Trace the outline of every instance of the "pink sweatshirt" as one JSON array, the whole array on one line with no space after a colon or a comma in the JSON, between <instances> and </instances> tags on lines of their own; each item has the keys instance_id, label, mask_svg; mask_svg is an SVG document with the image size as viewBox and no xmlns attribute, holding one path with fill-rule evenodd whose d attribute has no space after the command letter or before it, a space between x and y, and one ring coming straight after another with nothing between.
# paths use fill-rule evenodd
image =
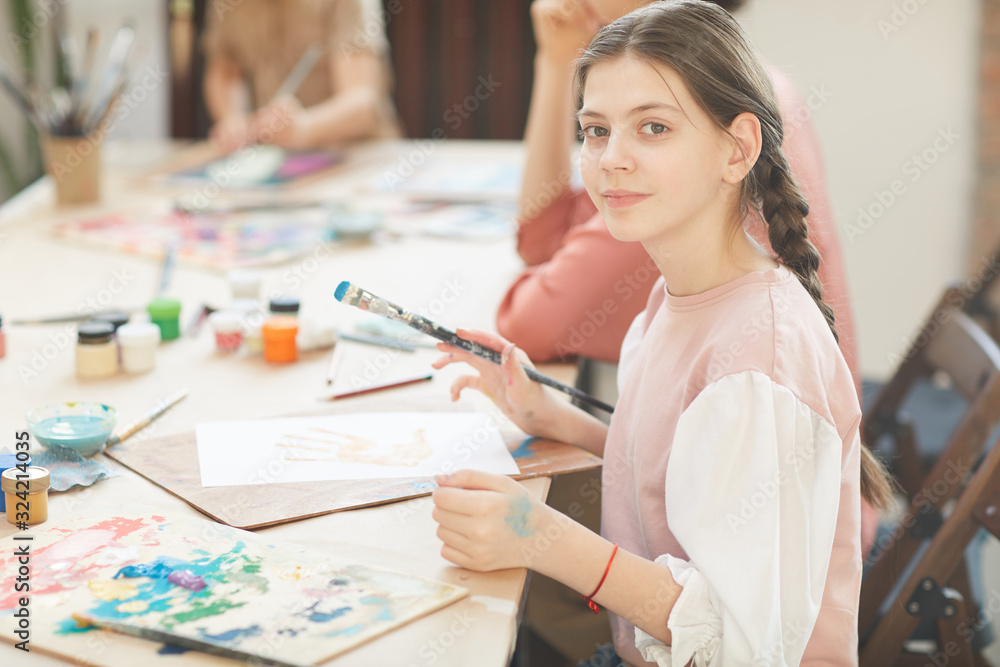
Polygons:
<instances>
[{"instance_id":1,"label":"pink sweatshirt","mask_svg":"<svg viewBox=\"0 0 1000 667\"><path fill-rule=\"evenodd\" d=\"M647 296L659 273L640 244L614 240L585 190L565 192L534 219L522 220L518 233L518 251L528 266L508 291L499 308L496 322L499 333L520 346L535 362L580 355L603 361L617 362L623 337L634 317L644 308ZM810 118L811 112L789 79L773 68L771 72L785 124L784 149L792 170L809 203L810 237L822 255L819 275L824 287L824 299L834 310L841 348L860 388L853 322L839 241L827 194L819 142ZM770 249L762 223L748 223L749 231L765 248Z\"/></svg>"},{"instance_id":2,"label":"pink sweatshirt","mask_svg":"<svg viewBox=\"0 0 1000 667\"><path fill-rule=\"evenodd\" d=\"M752 273L698 295L673 298L659 281L624 343L619 377L624 381L604 452L602 529L605 536L628 550L669 567L683 590L668 619L673 645L668 648L615 615L611 619L617 652L629 664L685 665L693 658L698 666L761 665L857 665L857 611L862 569L860 546L860 410L852 376L818 308L791 272L783 268ZM650 590L647 603L656 605L656 591Z\"/></svg>"}]
</instances>

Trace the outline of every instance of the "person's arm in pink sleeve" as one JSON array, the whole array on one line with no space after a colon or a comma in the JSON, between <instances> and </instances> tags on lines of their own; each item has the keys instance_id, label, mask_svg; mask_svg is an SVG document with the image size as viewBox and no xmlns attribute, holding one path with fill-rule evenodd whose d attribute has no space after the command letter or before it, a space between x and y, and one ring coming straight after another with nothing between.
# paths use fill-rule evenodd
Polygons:
<instances>
[{"instance_id":1,"label":"person's arm in pink sleeve","mask_svg":"<svg viewBox=\"0 0 1000 667\"><path fill-rule=\"evenodd\" d=\"M548 261L564 244L566 235L571 229L588 221L596 212L596 208L586 191L582 190L565 190L548 206L540 211L535 218L519 220L519 228L517 234L517 252L528 266L535 266Z\"/></svg>"},{"instance_id":2,"label":"person's arm in pink sleeve","mask_svg":"<svg viewBox=\"0 0 1000 667\"><path fill-rule=\"evenodd\" d=\"M499 333L525 351L532 360L540 362L580 355L603 361L617 362L623 338L633 319L644 307L652 286L659 274L643 247L638 243L623 243L613 238L599 214L567 233L564 245L545 264L527 269L508 290L498 312L497 325Z\"/></svg>"}]
</instances>

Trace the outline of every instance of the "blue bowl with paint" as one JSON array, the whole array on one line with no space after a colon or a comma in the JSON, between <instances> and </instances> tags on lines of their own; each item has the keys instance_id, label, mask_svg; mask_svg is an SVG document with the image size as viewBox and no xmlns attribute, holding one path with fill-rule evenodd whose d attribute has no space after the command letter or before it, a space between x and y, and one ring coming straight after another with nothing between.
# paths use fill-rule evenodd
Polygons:
<instances>
[{"instance_id":1,"label":"blue bowl with paint","mask_svg":"<svg viewBox=\"0 0 1000 667\"><path fill-rule=\"evenodd\" d=\"M46 447L61 446L73 449L83 456L90 456L102 450L115 425L117 417L117 409L104 404L93 402L67 402L47 405L30 410L26 416L28 428L37 441Z\"/></svg>"}]
</instances>

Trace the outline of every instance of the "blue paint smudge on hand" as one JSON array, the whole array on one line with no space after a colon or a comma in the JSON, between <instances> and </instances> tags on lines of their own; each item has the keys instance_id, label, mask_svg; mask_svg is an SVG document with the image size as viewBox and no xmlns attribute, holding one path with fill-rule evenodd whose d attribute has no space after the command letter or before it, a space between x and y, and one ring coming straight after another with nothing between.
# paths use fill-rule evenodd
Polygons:
<instances>
[{"instance_id":1,"label":"blue paint smudge on hand","mask_svg":"<svg viewBox=\"0 0 1000 667\"><path fill-rule=\"evenodd\" d=\"M527 537L534 534L534 528L528 528L528 516L531 511L532 507L531 501L526 497L522 496L509 502L509 513L504 520L507 525L520 537Z\"/></svg>"}]
</instances>

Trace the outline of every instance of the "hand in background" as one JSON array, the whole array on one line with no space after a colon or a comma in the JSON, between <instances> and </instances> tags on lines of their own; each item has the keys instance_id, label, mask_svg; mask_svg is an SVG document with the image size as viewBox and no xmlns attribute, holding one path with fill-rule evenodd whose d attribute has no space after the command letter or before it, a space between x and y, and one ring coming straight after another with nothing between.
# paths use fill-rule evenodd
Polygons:
<instances>
[{"instance_id":1,"label":"hand in background","mask_svg":"<svg viewBox=\"0 0 1000 667\"><path fill-rule=\"evenodd\" d=\"M296 98L290 96L281 98L254 113L250 122L250 133L256 143L265 144L271 144L284 148L303 148L307 146L306 112Z\"/></svg>"},{"instance_id":2,"label":"hand in background","mask_svg":"<svg viewBox=\"0 0 1000 667\"><path fill-rule=\"evenodd\" d=\"M209 138L213 146L225 153L230 153L248 144L250 135L250 120L245 114L232 114L221 119L210 129Z\"/></svg>"},{"instance_id":3,"label":"hand in background","mask_svg":"<svg viewBox=\"0 0 1000 667\"><path fill-rule=\"evenodd\" d=\"M535 37L539 56L568 64L579 56L580 51L587 46L600 27L600 21L596 13L586 0L535 0L530 7Z\"/></svg>"},{"instance_id":4,"label":"hand in background","mask_svg":"<svg viewBox=\"0 0 1000 667\"><path fill-rule=\"evenodd\" d=\"M489 397L517 426L530 435L553 437L549 430L555 402L543 386L529 379L521 364L534 368L526 354L504 338L486 331L458 329L457 333L461 338L475 342L485 347L502 353L503 361L499 365L461 349L442 343L437 344L438 349L446 353L432 364L433 368L440 369L452 363L465 362L478 371L479 375L463 375L456 379L451 388L451 399L456 402L460 397L461 391L466 388L477 389Z\"/></svg>"},{"instance_id":5,"label":"hand in background","mask_svg":"<svg viewBox=\"0 0 1000 667\"><path fill-rule=\"evenodd\" d=\"M431 517L439 524L437 535L444 543L441 556L460 567L478 571L488 571L518 567L530 567L543 550L552 547L550 524L558 520L559 514L529 494L523 486L506 476L470 470L462 470L455 473L437 477L438 487L433 494L434 509Z\"/></svg>"}]
</instances>

